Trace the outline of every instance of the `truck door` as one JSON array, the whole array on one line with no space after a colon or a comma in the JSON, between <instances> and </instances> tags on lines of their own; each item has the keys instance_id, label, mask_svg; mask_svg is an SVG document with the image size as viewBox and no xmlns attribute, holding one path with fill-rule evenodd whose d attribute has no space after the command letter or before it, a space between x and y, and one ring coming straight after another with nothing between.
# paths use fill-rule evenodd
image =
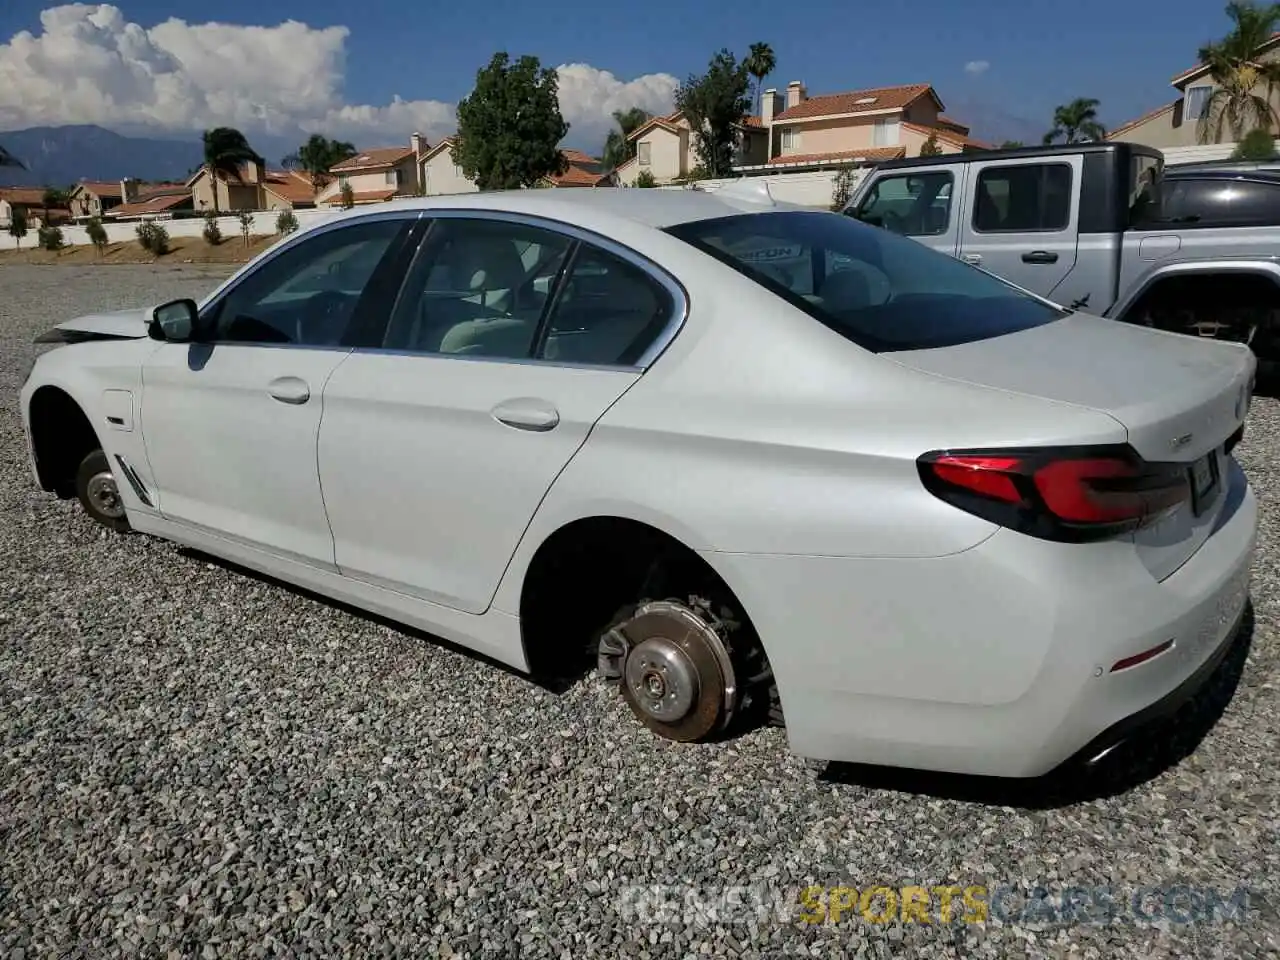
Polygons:
<instances>
[{"instance_id":1,"label":"truck door","mask_svg":"<svg viewBox=\"0 0 1280 960\"><path fill-rule=\"evenodd\" d=\"M1054 294L1076 267L1083 155L1077 154L1058 157L975 161L969 165L966 213L960 228L960 257L1045 298L1054 299Z\"/></svg>"},{"instance_id":2,"label":"truck door","mask_svg":"<svg viewBox=\"0 0 1280 960\"><path fill-rule=\"evenodd\" d=\"M958 253L960 212L957 197L963 195L965 166L961 164L940 165L874 172L868 175L870 181L861 188L854 203L847 212L855 218L912 238L930 247L954 256Z\"/></svg>"}]
</instances>

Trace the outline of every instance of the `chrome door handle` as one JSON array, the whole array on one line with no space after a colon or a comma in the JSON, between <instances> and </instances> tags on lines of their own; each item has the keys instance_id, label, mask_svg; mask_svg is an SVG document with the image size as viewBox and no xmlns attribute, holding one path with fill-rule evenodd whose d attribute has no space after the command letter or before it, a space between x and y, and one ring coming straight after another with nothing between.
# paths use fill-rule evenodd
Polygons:
<instances>
[{"instance_id":1,"label":"chrome door handle","mask_svg":"<svg viewBox=\"0 0 1280 960\"><path fill-rule=\"evenodd\" d=\"M290 404L297 405L306 403L310 397L310 390L306 382L296 377L287 376L273 380L268 387L268 392L271 397L279 401Z\"/></svg>"},{"instance_id":2,"label":"chrome door handle","mask_svg":"<svg viewBox=\"0 0 1280 960\"><path fill-rule=\"evenodd\" d=\"M517 398L500 403L492 409L491 414L498 422L514 428L538 432L544 432L554 429L558 424L560 419L557 409L549 403L535 398Z\"/></svg>"},{"instance_id":3,"label":"chrome door handle","mask_svg":"<svg viewBox=\"0 0 1280 960\"><path fill-rule=\"evenodd\" d=\"M980 265L983 261L982 255L971 253L969 254L962 254L961 259L965 262L974 265Z\"/></svg>"}]
</instances>

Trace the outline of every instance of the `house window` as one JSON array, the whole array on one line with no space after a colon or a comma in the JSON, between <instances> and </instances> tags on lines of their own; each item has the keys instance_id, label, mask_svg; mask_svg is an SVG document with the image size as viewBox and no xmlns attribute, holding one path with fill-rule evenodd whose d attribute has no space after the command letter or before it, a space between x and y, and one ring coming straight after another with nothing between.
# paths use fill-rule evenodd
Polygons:
<instances>
[{"instance_id":1,"label":"house window","mask_svg":"<svg viewBox=\"0 0 1280 960\"><path fill-rule=\"evenodd\" d=\"M1184 112L1184 120L1196 121L1206 117L1208 113L1209 101L1212 90L1212 85L1198 85L1187 88L1185 93Z\"/></svg>"},{"instance_id":2,"label":"house window","mask_svg":"<svg viewBox=\"0 0 1280 960\"><path fill-rule=\"evenodd\" d=\"M795 133L794 128L788 127L783 127L781 134L781 148L784 150L789 150L796 147L798 138Z\"/></svg>"},{"instance_id":3,"label":"house window","mask_svg":"<svg viewBox=\"0 0 1280 960\"><path fill-rule=\"evenodd\" d=\"M340 190L344 190L348 187L349 183L349 178L344 175L340 175L338 181Z\"/></svg>"},{"instance_id":4,"label":"house window","mask_svg":"<svg viewBox=\"0 0 1280 960\"><path fill-rule=\"evenodd\" d=\"M402 185L402 169L396 168L386 172L386 185L398 188Z\"/></svg>"},{"instance_id":5,"label":"house window","mask_svg":"<svg viewBox=\"0 0 1280 960\"><path fill-rule=\"evenodd\" d=\"M877 147L892 146L898 145L899 139L899 125L897 119L877 119L874 124L873 139L873 145Z\"/></svg>"},{"instance_id":6,"label":"house window","mask_svg":"<svg viewBox=\"0 0 1280 960\"><path fill-rule=\"evenodd\" d=\"M638 144L637 151L638 161L641 166L646 166L650 165L651 143L643 141Z\"/></svg>"}]
</instances>

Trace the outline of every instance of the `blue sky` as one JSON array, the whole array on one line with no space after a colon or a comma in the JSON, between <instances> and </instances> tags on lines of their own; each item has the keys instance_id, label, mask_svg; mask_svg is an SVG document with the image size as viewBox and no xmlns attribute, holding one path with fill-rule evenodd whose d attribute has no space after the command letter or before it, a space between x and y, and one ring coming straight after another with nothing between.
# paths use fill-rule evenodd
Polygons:
<instances>
[{"instance_id":1,"label":"blue sky","mask_svg":"<svg viewBox=\"0 0 1280 960\"><path fill-rule=\"evenodd\" d=\"M410 0L270 0L217 0L115 0L125 18L147 29L173 16L197 25L213 19L223 23L274 26L291 17L315 27L348 26L341 97L349 104L387 104L393 97L454 103L469 91L476 71L496 49L535 54L547 65L583 62L627 80L644 74L669 73L681 78L704 67L711 53L723 46L742 53L752 41L768 41L779 57L773 84L802 79L811 93L920 81L933 83L953 116L974 125L975 136L1015 136L1025 127L1046 130L1053 106L1080 95L1101 99L1103 122L1112 127L1173 98L1169 77L1194 62L1196 47L1228 29L1222 3L1167 0L1155 7L1135 0L991 0L913 0L909 3L874 4L819 0L793 4L747 0L726 4L669 0L644 0L639 4L548 5L527 0L485 0L481 3L415 3ZM41 31L40 11L52 3L8 0L0 4L0 44L20 30ZM978 76L965 71L965 64L981 60L990 65Z\"/></svg>"}]
</instances>

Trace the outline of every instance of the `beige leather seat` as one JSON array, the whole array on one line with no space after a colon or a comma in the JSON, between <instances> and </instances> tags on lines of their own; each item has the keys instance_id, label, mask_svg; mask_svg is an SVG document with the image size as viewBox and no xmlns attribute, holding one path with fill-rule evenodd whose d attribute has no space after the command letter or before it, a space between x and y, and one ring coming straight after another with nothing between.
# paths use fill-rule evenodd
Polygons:
<instances>
[{"instance_id":1,"label":"beige leather seat","mask_svg":"<svg viewBox=\"0 0 1280 960\"><path fill-rule=\"evenodd\" d=\"M525 278L525 268L511 238L478 236L462 239L451 252L450 266L456 286L472 294L460 303L471 316L452 324L440 339L439 352L446 354L517 357L526 355L533 341L541 308L540 304L520 310L516 308L517 291Z\"/></svg>"}]
</instances>

